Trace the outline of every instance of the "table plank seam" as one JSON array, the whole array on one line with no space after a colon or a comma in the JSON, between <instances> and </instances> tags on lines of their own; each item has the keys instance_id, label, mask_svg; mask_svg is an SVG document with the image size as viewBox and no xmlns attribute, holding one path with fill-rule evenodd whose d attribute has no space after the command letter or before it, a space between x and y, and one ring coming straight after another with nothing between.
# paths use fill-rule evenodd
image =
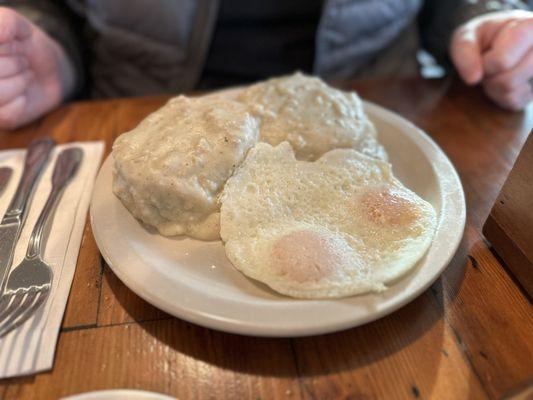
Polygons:
<instances>
[{"instance_id":1,"label":"table plank seam","mask_svg":"<svg viewBox=\"0 0 533 400\"><path fill-rule=\"evenodd\" d=\"M472 361L467 348L460 335L448 319L446 311L443 316L443 321L449 328L453 334L458 348L466 363L469 367L473 373L480 384L481 389L485 395L485 396L488 399L492 398L486 389L485 385L486 383Z\"/></svg>"},{"instance_id":2,"label":"table plank seam","mask_svg":"<svg viewBox=\"0 0 533 400\"><path fill-rule=\"evenodd\" d=\"M490 396L486 389L484 384L486 383L482 378L480 374L477 370L468 353L468 350L460 335L449 320L446 311L444 304L444 299L439 299L438 295L434 289L434 284L430 286L429 290L431 293L430 297L434 300L432 303L433 307L437 308L438 312L438 305L441 301L444 309L442 317L443 318L443 322L450 330L454 336L457 347L465 362L475 376L481 387L486 398L489 400ZM470 259L471 256L469 251L467 251L467 255L465 258L465 262ZM435 283L442 279L441 275Z\"/></svg>"},{"instance_id":3,"label":"table plank seam","mask_svg":"<svg viewBox=\"0 0 533 400\"><path fill-rule=\"evenodd\" d=\"M120 326L133 325L141 325L145 323L149 323L174 319L174 318L185 323L190 324L190 323L184 320L179 320L181 319L171 316L167 316L169 317L156 318L139 321L135 320L136 321L131 321L115 323L103 325L93 324L81 325L62 328L61 327L60 334L73 332L86 330L107 328Z\"/></svg>"},{"instance_id":4,"label":"table plank seam","mask_svg":"<svg viewBox=\"0 0 533 400\"><path fill-rule=\"evenodd\" d=\"M302 380L303 378L302 370L299 363L297 353L294 344L294 338L290 338L289 340L289 344L294 362L294 364L296 371L297 376L298 386L300 390L300 394L302 399L307 398L307 393L306 386Z\"/></svg>"},{"instance_id":5,"label":"table plank seam","mask_svg":"<svg viewBox=\"0 0 533 400\"><path fill-rule=\"evenodd\" d=\"M98 327L96 323L94 324L85 324L73 326L65 327L60 329L60 333L63 333L73 331L89 329Z\"/></svg>"},{"instance_id":6,"label":"table plank seam","mask_svg":"<svg viewBox=\"0 0 533 400\"><path fill-rule=\"evenodd\" d=\"M145 323L149 323L153 322L170 320L172 319L176 319L185 323L190 324L194 326L195 325L185 320L180 319L169 315L170 316L149 319L128 321L115 323L100 325L95 325L94 329L113 327L127 325L141 325Z\"/></svg>"},{"instance_id":7,"label":"table plank seam","mask_svg":"<svg viewBox=\"0 0 533 400\"><path fill-rule=\"evenodd\" d=\"M96 324L98 327L98 323L100 314L100 309L101 305L103 288L104 272L106 263L102 255L100 253L99 261L100 259L100 263L99 284L99 288L97 304L96 317Z\"/></svg>"}]
</instances>

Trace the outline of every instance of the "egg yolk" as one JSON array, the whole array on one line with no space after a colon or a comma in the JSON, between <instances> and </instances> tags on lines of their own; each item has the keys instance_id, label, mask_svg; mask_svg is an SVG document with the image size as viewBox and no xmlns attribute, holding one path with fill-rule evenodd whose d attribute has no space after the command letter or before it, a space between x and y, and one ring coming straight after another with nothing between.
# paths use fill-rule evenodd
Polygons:
<instances>
[{"instance_id":1,"label":"egg yolk","mask_svg":"<svg viewBox=\"0 0 533 400\"><path fill-rule=\"evenodd\" d=\"M290 233L277 240L273 247L271 255L271 266L275 274L300 283L305 282L315 282L319 281L333 273L339 264L341 258L329 241L324 236L320 235L315 232L303 230Z\"/></svg>"}]
</instances>

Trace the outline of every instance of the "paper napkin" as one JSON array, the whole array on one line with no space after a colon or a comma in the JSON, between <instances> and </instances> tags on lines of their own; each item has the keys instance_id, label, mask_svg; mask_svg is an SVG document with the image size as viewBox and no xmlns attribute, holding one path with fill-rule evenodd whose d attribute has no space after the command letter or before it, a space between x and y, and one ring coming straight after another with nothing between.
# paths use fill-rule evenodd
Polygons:
<instances>
[{"instance_id":1,"label":"paper napkin","mask_svg":"<svg viewBox=\"0 0 533 400\"><path fill-rule=\"evenodd\" d=\"M80 142L56 146L34 192L27 219L16 247L12 267L17 266L24 257L31 232L51 189L51 177L57 155L64 149L70 147L80 147L83 151L83 159L77 173L66 188L52 217L50 235L47 240L43 258L52 268L54 277L51 292L45 304L25 323L4 337L0 339L0 378L31 374L51 369L60 328L76 266L94 181L100 164L104 148L104 142ZM14 170L10 183L0 198L0 218L3 216L13 196L22 172L25 153L24 149L0 151L0 166L10 166Z\"/></svg>"}]
</instances>

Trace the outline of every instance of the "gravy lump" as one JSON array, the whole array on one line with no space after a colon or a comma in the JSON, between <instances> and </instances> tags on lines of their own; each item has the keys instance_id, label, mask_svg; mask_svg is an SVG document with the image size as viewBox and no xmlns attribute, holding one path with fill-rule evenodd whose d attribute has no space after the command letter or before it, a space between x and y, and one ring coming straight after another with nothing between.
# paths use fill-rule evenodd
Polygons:
<instances>
[{"instance_id":1,"label":"gravy lump","mask_svg":"<svg viewBox=\"0 0 533 400\"><path fill-rule=\"evenodd\" d=\"M217 198L227 180L245 157L247 153L259 140L259 121L249 113L246 105L236 101L211 97L188 98L180 96L170 100L165 106L150 115L135 128L119 137L113 145L114 169L113 191L133 215L146 224L156 228L162 235L169 236L185 234L203 240L219 239L219 209Z\"/></svg>"}]
</instances>

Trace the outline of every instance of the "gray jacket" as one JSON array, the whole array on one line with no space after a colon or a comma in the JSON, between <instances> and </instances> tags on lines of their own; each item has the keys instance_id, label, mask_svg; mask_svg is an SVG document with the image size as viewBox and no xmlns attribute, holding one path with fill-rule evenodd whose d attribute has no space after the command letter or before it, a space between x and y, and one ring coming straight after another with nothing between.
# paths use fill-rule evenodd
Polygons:
<instances>
[{"instance_id":1,"label":"gray jacket","mask_svg":"<svg viewBox=\"0 0 533 400\"><path fill-rule=\"evenodd\" d=\"M213 33L219 2L215 0L64 0L74 14L68 15L62 2L45 0L11 1L0 0L0 2L16 8L45 29L63 45L77 67L79 88L90 78L91 93L98 97L130 96L157 93L176 93L193 89L199 79ZM415 53L419 47L417 18L423 6L434 3L433 9L425 12L432 17L433 25L420 28L438 57L444 55L450 32L460 21L456 11L467 6L469 16L488 11L483 2L475 6L476 2L455 0L450 1L394 0L325 0L316 35L314 73L327 79L344 79L357 76L380 75L412 75L416 73ZM85 27L82 41L77 40L75 26L83 23Z\"/></svg>"}]
</instances>

